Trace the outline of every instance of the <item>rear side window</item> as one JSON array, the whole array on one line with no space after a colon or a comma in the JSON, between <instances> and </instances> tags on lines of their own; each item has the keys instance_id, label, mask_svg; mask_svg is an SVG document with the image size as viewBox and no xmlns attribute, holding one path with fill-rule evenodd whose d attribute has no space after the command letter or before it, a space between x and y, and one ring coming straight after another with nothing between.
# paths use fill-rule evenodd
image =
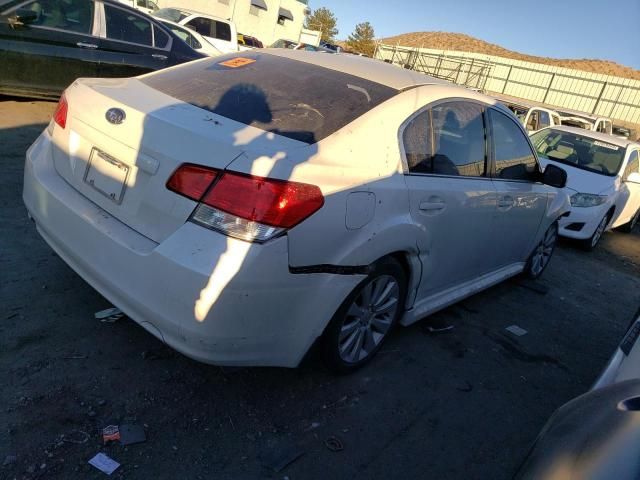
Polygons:
<instances>
[{"instance_id":1,"label":"rear side window","mask_svg":"<svg viewBox=\"0 0 640 480\"><path fill-rule=\"evenodd\" d=\"M118 40L148 46L152 46L152 23L140 16L134 14L122 9L106 4L104 6L106 18L106 28L107 38L114 40Z\"/></svg>"},{"instance_id":2,"label":"rear side window","mask_svg":"<svg viewBox=\"0 0 640 480\"><path fill-rule=\"evenodd\" d=\"M409 171L413 173L446 175L451 176L481 177L486 175L484 122L483 117L483 109L480 105L470 102L456 101L438 105L426 110L413 119L406 127L403 134L403 140Z\"/></svg>"},{"instance_id":3,"label":"rear side window","mask_svg":"<svg viewBox=\"0 0 640 480\"><path fill-rule=\"evenodd\" d=\"M551 125L551 121L549 113L544 111L540 111L539 122L538 128L541 129L547 127Z\"/></svg>"},{"instance_id":4,"label":"rear side window","mask_svg":"<svg viewBox=\"0 0 640 480\"><path fill-rule=\"evenodd\" d=\"M37 17L29 26L39 26L87 34L91 32L92 28L94 12L94 2L86 0L37 0L21 6L22 9L30 10L36 13Z\"/></svg>"},{"instance_id":5,"label":"rear side window","mask_svg":"<svg viewBox=\"0 0 640 480\"><path fill-rule=\"evenodd\" d=\"M245 52L241 55L233 54L220 56L204 61L188 63L176 68L159 72L140 80L149 86L182 101L242 123L310 144L315 143L330 135L398 93L395 89L362 78L303 62L273 55L254 52Z\"/></svg>"},{"instance_id":6,"label":"rear side window","mask_svg":"<svg viewBox=\"0 0 640 480\"><path fill-rule=\"evenodd\" d=\"M186 23L186 26L190 27L201 35L206 36L211 36L212 26L212 21L208 19L201 17L196 17Z\"/></svg>"},{"instance_id":7,"label":"rear side window","mask_svg":"<svg viewBox=\"0 0 640 480\"><path fill-rule=\"evenodd\" d=\"M169 41L169 36L165 32L155 25L154 26L154 46L157 48L164 49L167 45Z\"/></svg>"},{"instance_id":8,"label":"rear side window","mask_svg":"<svg viewBox=\"0 0 640 480\"><path fill-rule=\"evenodd\" d=\"M231 41L231 29L229 24L222 22L218 21L214 22L215 26L215 32L212 36L215 38L226 41Z\"/></svg>"},{"instance_id":9,"label":"rear side window","mask_svg":"<svg viewBox=\"0 0 640 480\"><path fill-rule=\"evenodd\" d=\"M511 118L493 109L489 109L489 115L491 127L493 150L497 178L507 180L515 180L534 181L538 172L537 161L525 134Z\"/></svg>"}]
</instances>

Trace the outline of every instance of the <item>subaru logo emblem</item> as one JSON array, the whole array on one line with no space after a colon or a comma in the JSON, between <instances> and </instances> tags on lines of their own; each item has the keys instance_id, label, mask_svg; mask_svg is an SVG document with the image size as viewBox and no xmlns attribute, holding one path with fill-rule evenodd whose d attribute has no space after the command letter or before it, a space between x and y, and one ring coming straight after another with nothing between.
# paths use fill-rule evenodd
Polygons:
<instances>
[{"instance_id":1,"label":"subaru logo emblem","mask_svg":"<svg viewBox=\"0 0 640 480\"><path fill-rule=\"evenodd\" d=\"M126 116L125 112L121 109L117 108L111 108L106 112L105 117L108 122L112 124L117 125L121 124L125 120Z\"/></svg>"}]
</instances>

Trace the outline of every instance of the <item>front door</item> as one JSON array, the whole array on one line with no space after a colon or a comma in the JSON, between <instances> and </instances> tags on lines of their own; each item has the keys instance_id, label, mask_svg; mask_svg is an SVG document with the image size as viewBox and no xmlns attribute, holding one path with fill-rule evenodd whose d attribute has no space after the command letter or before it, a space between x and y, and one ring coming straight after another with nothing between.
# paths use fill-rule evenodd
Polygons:
<instances>
[{"instance_id":1,"label":"front door","mask_svg":"<svg viewBox=\"0 0 640 480\"><path fill-rule=\"evenodd\" d=\"M408 173L405 177L409 192L410 210L413 221L420 226L417 238L417 245L423 267L423 276L418 292L418 298L424 298L459 285L494 269L492 257L494 233L493 220L496 207L496 192L492 180L487 176L484 117L482 105L469 101L446 101L429 106L407 123L402 135Z\"/></svg>"},{"instance_id":2,"label":"front door","mask_svg":"<svg viewBox=\"0 0 640 480\"><path fill-rule=\"evenodd\" d=\"M493 176L498 197L496 214L494 251L501 267L525 261L533 249L540 225L546 212L548 197L551 188L539 182L540 178L539 166L529 141L517 122L505 114L490 107L488 111L491 153L495 169Z\"/></svg>"},{"instance_id":3,"label":"front door","mask_svg":"<svg viewBox=\"0 0 640 480\"><path fill-rule=\"evenodd\" d=\"M93 33L95 3L91 0L34 0L4 13L0 23L0 65L2 65L2 84L5 89L31 93L35 95L57 96L78 77L92 77L97 75L98 56L96 51L99 39ZM9 25L9 19L19 10L33 12L33 19L24 25Z\"/></svg>"}]
</instances>

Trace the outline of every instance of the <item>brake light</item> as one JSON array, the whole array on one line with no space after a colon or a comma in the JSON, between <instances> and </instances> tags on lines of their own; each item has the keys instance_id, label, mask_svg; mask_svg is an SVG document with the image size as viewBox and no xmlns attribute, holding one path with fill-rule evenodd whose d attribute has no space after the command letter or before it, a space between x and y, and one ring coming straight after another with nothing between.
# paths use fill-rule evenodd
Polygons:
<instances>
[{"instance_id":1,"label":"brake light","mask_svg":"<svg viewBox=\"0 0 640 480\"><path fill-rule=\"evenodd\" d=\"M236 173L219 171L192 165L183 165L173 175L167 184L169 189L200 202L191 217L191 221L233 237L255 242L263 242L278 235L300 223L321 208L325 199L317 186L303 183L279 180Z\"/></svg>"},{"instance_id":2,"label":"brake light","mask_svg":"<svg viewBox=\"0 0 640 480\"><path fill-rule=\"evenodd\" d=\"M53 118L56 124L57 124L63 129L65 129L66 125L68 109L68 103L65 94L63 93L60 98L56 109L53 114Z\"/></svg>"},{"instance_id":3,"label":"brake light","mask_svg":"<svg viewBox=\"0 0 640 480\"><path fill-rule=\"evenodd\" d=\"M191 199L197 201L201 199L217 176L218 172L212 169L188 164L184 164L177 169L167 183L167 188Z\"/></svg>"}]
</instances>

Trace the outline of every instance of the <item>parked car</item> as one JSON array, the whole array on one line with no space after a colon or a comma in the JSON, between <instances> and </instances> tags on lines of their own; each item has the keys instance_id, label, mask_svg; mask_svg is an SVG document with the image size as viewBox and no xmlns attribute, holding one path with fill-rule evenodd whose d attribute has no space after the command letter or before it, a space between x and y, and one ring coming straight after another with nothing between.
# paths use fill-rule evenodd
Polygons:
<instances>
[{"instance_id":1,"label":"parked car","mask_svg":"<svg viewBox=\"0 0 640 480\"><path fill-rule=\"evenodd\" d=\"M205 38L220 51L227 53L238 51L238 42L235 22L192 10L172 8L163 8L153 13L154 16L186 26L196 31Z\"/></svg>"},{"instance_id":2,"label":"parked car","mask_svg":"<svg viewBox=\"0 0 640 480\"><path fill-rule=\"evenodd\" d=\"M568 189L571 193L571 201L572 207L570 216L560 221L560 235L581 240L584 247L589 250L596 247L604 232L612 228L619 228L624 231L631 232L640 218L640 144L601 133L562 126L545 129L531 136L532 141L543 165L555 164L566 168L568 175Z\"/></svg>"},{"instance_id":3,"label":"parked car","mask_svg":"<svg viewBox=\"0 0 640 480\"><path fill-rule=\"evenodd\" d=\"M256 48L264 48L263 43L255 37L239 33L238 32L237 38L238 36L238 44L239 50L243 51L250 50Z\"/></svg>"},{"instance_id":4,"label":"parked car","mask_svg":"<svg viewBox=\"0 0 640 480\"><path fill-rule=\"evenodd\" d=\"M620 138L627 139L631 139L633 134L632 130L628 128L623 126L613 125L612 130L612 134Z\"/></svg>"},{"instance_id":5,"label":"parked car","mask_svg":"<svg viewBox=\"0 0 640 480\"><path fill-rule=\"evenodd\" d=\"M188 45L196 51L205 55L215 57L223 54L219 49L214 46L204 37L194 30L171 21L162 19L158 20Z\"/></svg>"},{"instance_id":6,"label":"parked car","mask_svg":"<svg viewBox=\"0 0 640 480\"><path fill-rule=\"evenodd\" d=\"M587 480L634 480L640 477L640 463L637 458L640 451L640 424L636 421L640 407L640 349L637 340L640 335L640 308L633 317L627 331L614 355L590 392L570 401L555 412L542 430L513 480L552 480L561 478Z\"/></svg>"},{"instance_id":7,"label":"parked car","mask_svg":"<svg viewBox=\"0 0 640 480\"><path fill-rule=\"evenodd\" d=\"M534 132L546 127L560 125L560 117L557 112L550 109L523 102L502 101L517 117L529 132Z\"/></svg>"},{"instance_id":8,"label":"parked car","mask_svg":"<svg viewBox=\"0 0 640 480\"><path fill-rule=\"evenodd\" d=\"M0 94L57 99L65 88L78 77L124 77L133 76L203 57L190 48L159 22L115 0L31 0L11 0L3 3L0 21Z\"/></svg>"},{"instance_id":9,"label":"parked car","mask_svg":"<svg viewBox=\"0 0 640 480\"><path fill-rule=\"evenodd\" d=\"M51 123L26 153L23 200L41 235L64 260L98 291L151 333L191 358L216 364L296 367L315 342L329 367L350 372L372 359L396 324L406 325L516 274L539 277L549 262L556 244L558 220L569 211L565 171L550 164L542 174L527 133L509 111L490 98L440 80L368 59L277 49L226 55L127 80L81 79L65 91Z\"/></svg>"},{"instance_id":10,"label":"parked car","mask_svg":"<svg viewBox=\"0 0 640 480\"><path fill-rule=\"evenodd\" d=\"M290 40L282 39L277 39L269 48L275 48L297 50L301 50L314 52L329 53L337 53L321 46L316 46Z\"/></svg>"},{"instance_id":11,"label":"parked car","mask_svg":"<svg viewBox=\"0 0 640 480\"><path fill-rule=\"evenodd\" d=\"M613 126L612 122L609 118L592 115L582 112L570 110L558 110L558 114L560 115L561 125L569 126L588 130L613 135Z\"/></svg>"},{"instance_id":12,"label":"parked car","mask_svg":"<svg viewBox=\"0 0 640 480\"><path fill-rule=\"evenodd\" d=\"M147 14L151 14L159 9L158 5L152 0L119 0L120 2Z\"/></svg>"},{"instance_id":13,"label":"parked car","mask_svg":"<svg viewBox=\"0 0 640 480\"><path fill-rule=\"evenodd\" d=\"M603 388L612 384L633 379L640 379L640 343L637 341L640 336L640 307L632 318L630 323L623 338L604 370L593 385L592 389L596 389Z\"/></svg>"}]
</instances>

